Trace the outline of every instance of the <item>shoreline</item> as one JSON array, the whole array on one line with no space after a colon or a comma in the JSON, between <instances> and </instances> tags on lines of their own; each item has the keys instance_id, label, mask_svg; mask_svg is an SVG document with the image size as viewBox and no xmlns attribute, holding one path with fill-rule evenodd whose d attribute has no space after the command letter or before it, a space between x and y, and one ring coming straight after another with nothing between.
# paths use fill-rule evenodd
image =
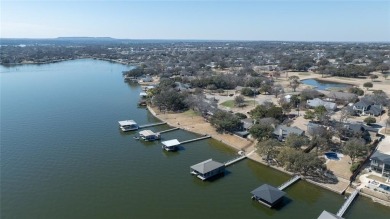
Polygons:
<instances>
[{"instance_id":1,"label":"shoreline","mask_svg":"<svg viewBox=\"0 0 390 219\"><path fill-rule=\"evenodd\" d=\"M256 142L245 139L238 136L227 134L217 134L205 133L206 128L200 129L194 128L195 124L191 123L189 127L183 124L183 118L179 118L182 113L168 113L162 114L156 113L155 109L148 105L147 108L150 113L156 118L166 123L170 126L174 127L179 128L186 131L197 134L202 135L208 134L212 138L217 141L221 142L229 147L238 151L242 150L246 152L254 152ZM311 184L322 188L335 193L342 195L348 193L348 189L352 188L349 180L336 176L338 181L336 184L330 184L317 182L311 179L304 177L302 179ZM290 176L294 174L288 171L283 168L271 165L263 161L261 156L256 153L249 153L247 158L262 165L264 165L273 169L284 173ZM390 206L390 202L387 202L365 193L362 190L360 193L362 196L370 198L374 203L378 203L385 206ZM238 139L241 143L245 140L246 144L238 144L240 145L233 144L228 140L233 138L237 140ZM190 122L194 122L192 117ZM207 122L208 126L211 127L211 125ZM203 119L202 118L203 123L206 123ZM174 120L175 122L170 121Z\"/></svg>"},{"instance_id":2,"label":"shoreline","mask_svg":"<svg viewBox=\"0 0 390 219\"><path fill-rule=\"evenodd\" d=\"M256 142L245 139L234 135L224 134L216 134L206 133L198 130L192 127L192 128L187 127L181 120L180 122L179 113L173 114L160 114L155 112L154 108L148 105L147 108L150 113L155 117L173 127L179 128L183 130L188 131L192 133L203 135L207 134L211 136L215 140L220 142L238 151L241 150L247 152L255 150L255 146ZM337 176L339 182L336 184L325 184L314 181L303 177L304 180L312 184L323 188L335 193L339 194L343 194L349 187L350 182ZM261 157L257 153L253 153L246 157L253 161L269 167L289 175L293 175L293 173L288 171L283 168L278 167L270 165L263 161ZM233 144L228 140L234 138L241 142L240 145ZM174 117L175 118L167 118L167 115ZM247 144L242 144L243 140ZM170 120L177 121L174 123Z\"/></svg>"}]
</instances>

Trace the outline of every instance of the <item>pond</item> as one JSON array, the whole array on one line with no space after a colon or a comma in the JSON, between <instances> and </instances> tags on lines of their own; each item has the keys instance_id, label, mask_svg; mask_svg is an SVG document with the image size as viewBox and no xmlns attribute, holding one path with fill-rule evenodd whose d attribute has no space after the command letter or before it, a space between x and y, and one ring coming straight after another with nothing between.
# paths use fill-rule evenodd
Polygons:
<instances>
[{"instance_id":1,"label":"pond","mask_svg":"<svg viewBox=\"0 0 390 219\"><path fill-rule=\"evenodd\" d=\"M336 88L340 88L342 89L351 87L353 86L349 84L332 82L325 81L314 79L304 79L306 80L301 80L302 83L308 85L315 87L318 90L328 90Z\"/></svg>"}]
</instances>

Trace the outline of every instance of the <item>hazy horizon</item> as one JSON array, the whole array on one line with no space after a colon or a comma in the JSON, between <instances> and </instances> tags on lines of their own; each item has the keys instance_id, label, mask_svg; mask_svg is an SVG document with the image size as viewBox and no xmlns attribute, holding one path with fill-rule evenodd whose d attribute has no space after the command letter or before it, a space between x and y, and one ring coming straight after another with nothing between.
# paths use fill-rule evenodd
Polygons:
<instances>
[{"instance_id":1,"label":"hazy horizon","mask_svg":"<svg viewBox=\"0 0 390 219\"><path fill-rule=\"evenodd\" d=\"M127 0L117 1L98 0L42 1L19 1L1 0L1 38L47 39L61 37L111 37L117 39L148 40L183 40L222 41L269 41L334 42L388 42L390 37L390 1L384 1L299 1L295 0L289 1L216 1L147 1L143 2Z\"/></svg>"}]
</instances>

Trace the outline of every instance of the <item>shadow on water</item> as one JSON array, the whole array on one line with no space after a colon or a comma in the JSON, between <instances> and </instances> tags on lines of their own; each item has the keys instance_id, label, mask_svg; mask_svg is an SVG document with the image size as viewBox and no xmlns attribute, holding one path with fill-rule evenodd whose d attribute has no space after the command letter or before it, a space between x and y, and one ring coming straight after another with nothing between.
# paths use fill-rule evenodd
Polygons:
<instances>
[{"instance_id":1,"label":"shadow on water","mask_svg":"<svg viewBox=\"0 0 390 219\"><path fill-rule=\"evenodd\" d=\"M204 181L198 178L194 174L194 183L200 186L210 186L218 181L219 181L227 176L231 174L231 171L229 171L225 169L225 171L224 172L207 179L208 180L204 180Z\"/></svg>"},{"instance_id":2,"label":"shadow on water","mask_svg":"<svg viewBox=\"0 0 390 219\"><path fill-rule=\"evenodd\" d=\"M280 202L271 208L268 207L257 201L253 200L250 198L250 194L248 192L248 200L250 200L253 207L254 208L261 212L266 214L269 216L271 216L278 213L278 212L283 210L286 206L290 205L293 201L293 200L288 197L284 196L281 202Z\"/></svg>"}]
</instances>

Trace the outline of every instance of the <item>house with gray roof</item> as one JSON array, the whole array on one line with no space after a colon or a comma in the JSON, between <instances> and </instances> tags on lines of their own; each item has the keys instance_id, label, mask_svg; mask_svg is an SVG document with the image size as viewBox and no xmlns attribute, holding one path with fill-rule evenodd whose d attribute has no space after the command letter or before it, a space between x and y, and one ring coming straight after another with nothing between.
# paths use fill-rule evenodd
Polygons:
<instances>
[{"instance_id":1,"label":"house with gray roof","mask_svg":"<svg viewBox=\"0 0 390 219\"><path fill-rule=\"evenodd\" d=\"M326 95L329 101L334 101L351 102L355 102L358 98L358 96L356 94L344 92L338 92L332 91L326 94Z\"/></svg>"},{"instance_id":2,"label":"house with gray roof","mask_svg":"<svg viewBox=\"0 0 390 219\"><path fill-rule=\"evenodd\" d=\"M329 111L334 111L337 107L336 103L332 102L324 101L318 98L314 98L316 99L308 100L307 101L307 105L310 107L314 108L319 106L323 106Z\"/></svg>"},{"instance_id":3,"label":"house with gray roof","mask_svg":"<svg viewBox=\"0 0 390 219\"><path fill-rule=\"evenodd\" d=\"M282 201L283 198L286 193L274 187L267 184L263 184L263 185L259 187L252 191L251 190L252 198L252 199L257 201L262 204L263 204L268 207L271 208Z\"/></svg>"},{"instance_id":4,"label":"house with gray roof","mask_svg":"<svg viewBox=\"0 0 390 219\"><path fill-rule=\"evenodd\" d=\"M195 175L199 178L203 180L205 180L214 176L224 173L225 169L225 165L222 163L215 161L211 159L208 159L208 160L201 162L190 167L191 171L191 174Z\"/></svg>"},{"instance_id":5,"label":"house with gray roof","mask_svg":"<svg viewBox=\"0 0 390 219\"><path fill-rule=\"evenodd\" d=\"M292 133L294 133L300 136L303 136L305 132L297 127L291 127L284 125L277 125L273 133L274 137L276 137L279 141L283 141L286 137Z\"/></svg>"},{"instance_id":6,"label":"house with gray roof","mask_svg":"<svg viewBox=\"0 0 390 219\"><path fill-rule=\"evenodd\" d=\"M326 129L326 127L320 124L315 123L313 122L309 122L307 126L307 133L311 135L321 133L321 131Z\"/></svg>"},{"instance_id":7,"label":"house with gray roof","mask_svg":"<svg viewBox=\"0 0 390 219\"><path fill-rule=\"evenodd\" d=\"M353 106L353 110L359 114L362 115L366 115L379 116L382 114L383 110L382 106L381 105L377 105L370 101L366 100L360 100L360 101L354 104Z\"/></svg>"},{"instance_id":8,"label":"house with gray roof","mask_svg":"<svg viewBox=\"0 0 390 219\"><path fill-rule=\"evenodd\" d=\"M370 158L370 166L372 170L377 172L381 174L382 176L386 177L390 177L390 137L386 137L381 141L379 143L377 149L374 153Z\"/></svg>"}]
</instances>

